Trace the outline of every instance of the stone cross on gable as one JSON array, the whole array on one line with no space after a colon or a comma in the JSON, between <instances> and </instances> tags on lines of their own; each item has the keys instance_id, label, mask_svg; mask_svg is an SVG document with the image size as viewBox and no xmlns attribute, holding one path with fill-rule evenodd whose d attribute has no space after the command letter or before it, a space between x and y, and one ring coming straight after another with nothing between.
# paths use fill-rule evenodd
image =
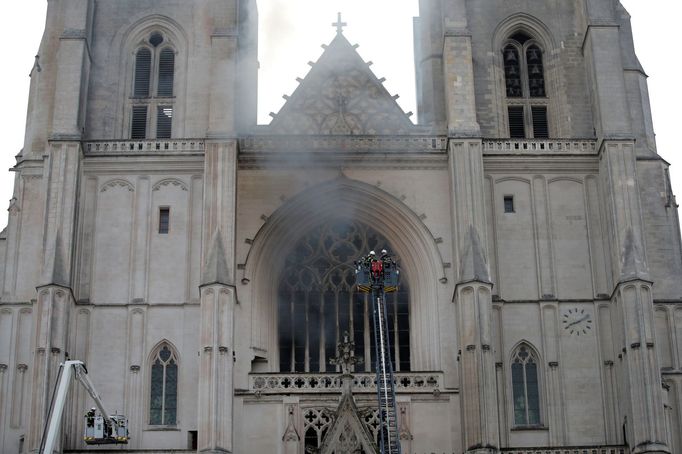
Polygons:
<instances>
[{"instance_id":1,"label":"stone cross on gable","mask_svg":"<svg viewBox=\"0 0 682 454\"><path fill-rule=\"evenodd\" d=\"M343 27L349 25L345 22L342 22L341 13L342 12L338 12L337 18L337 22L333 23L332 22L332 26L336 27L337 31L337 34L342 34L343 32Z\"/></svg>"},{"instance_id":2,"label":"stone cross on gable","mask_svg":"<svg viewBox=\"0 0 682 454\"><path fill-rule=\"evenodd\" d=\"M341 368L342 375L350 375L355 364L362 364L364 358L360 357L356 357L354 352L355 344L350 338L348 332L344 332L343 335L342 341L337 344L337 355L335 358L331 358L329 362L333 365L339 365Z\"/></svg>"}]
</instances>

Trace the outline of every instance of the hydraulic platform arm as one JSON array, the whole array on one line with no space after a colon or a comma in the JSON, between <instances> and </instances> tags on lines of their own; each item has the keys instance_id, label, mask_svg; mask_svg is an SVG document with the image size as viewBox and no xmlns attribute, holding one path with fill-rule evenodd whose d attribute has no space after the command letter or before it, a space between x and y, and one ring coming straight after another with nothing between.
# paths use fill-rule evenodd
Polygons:
<instances>
[{"instance_id":1,"label":"hydraulic platform arm","mask_svg":"<svg viewBox=\"0 0 682 454\"><path fill-rule=\"evenodd\" d=\"M395 391L395 381L390 351L391 344L388 329L385 294L395 292L398 287L398 279L399 271L393 258L388 255L387 251L383 250L379 259L374 252L356 262L356 277L358 288L361 292L372 293L375 346L377 395L380 422L381 426L379 441L381 454L401 454L401 448L398 433L398 424Z\"/></svg>"},{"instance_id":2,"label":"hydraulic platform arm","mask_svg":"<svg viewBox=\"0 0 682 454\"><path fill-rule=\"evenodd\" d=\"M80 382L94 401L96 406L105 422L113 431L117 436L111 437L110 443L127 443L127 430L125 418L119 416L113 417L107 412L98 393L87 374L87 369L82 361L74 360L69 360L61 365L58 379L58 383L53 400L48 418L48 422L45 434L43 436L43 443L40 452L42 454L52 454L59 435L59 428L63 414L71 381L75 379Z\"/></svg>"}]
</instances>

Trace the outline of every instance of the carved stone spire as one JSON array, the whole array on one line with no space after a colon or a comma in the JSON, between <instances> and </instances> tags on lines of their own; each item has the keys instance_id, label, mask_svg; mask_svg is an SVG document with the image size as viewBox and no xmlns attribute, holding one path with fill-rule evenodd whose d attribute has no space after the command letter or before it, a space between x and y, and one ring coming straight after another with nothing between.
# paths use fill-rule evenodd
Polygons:
<instances>
[{"instance_id":1,"label":"carved stone spire","mask_svg":"<svg viewBox=\"0 0 682 454\"><path fill-rule=\"evenodd\" d=\"M352 371L354 364L363 364L363 357L355 357L355 343L351 341L348 332L343 333L342 341L337 344L337 356L329 360L330 364L341 366L341 371L344 376L352 376Z\"/></svg>"}]
</instances>

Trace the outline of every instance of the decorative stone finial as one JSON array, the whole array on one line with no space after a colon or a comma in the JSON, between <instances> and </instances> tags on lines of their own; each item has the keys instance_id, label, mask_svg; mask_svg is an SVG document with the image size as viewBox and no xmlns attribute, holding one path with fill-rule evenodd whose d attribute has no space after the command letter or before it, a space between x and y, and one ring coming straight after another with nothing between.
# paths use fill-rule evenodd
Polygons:
<instances>
[{"instance_id":1,"label":"decorative stone finial","mask_svg":"<svg viewBox=\"0 0 682 454\"><path fill-rule=\"evenodd\" d=\"M348 332L344 332L343 335L342 341L337 344L337 356L329 360L330 364L335 365L339 365L341 368L342 375L351 375L352 369L355 364L363 364L363 357L355 357L355 343L351 341Z\"/></svg>"},{"instance_id":2,"label":"decorative stone finial","mask_svg":"<svg viewBox=\"0 0 682 454\"><path fill-rule=\"evenodd\" d=\"M342 22L341 13L342 12L338 12L337 18L337 22L333 23L332 22L332 26L336 27L337 31L337 34L342 34L343 32L343 27L349 25L345 22Z\"/></svg>"}]
</instances>

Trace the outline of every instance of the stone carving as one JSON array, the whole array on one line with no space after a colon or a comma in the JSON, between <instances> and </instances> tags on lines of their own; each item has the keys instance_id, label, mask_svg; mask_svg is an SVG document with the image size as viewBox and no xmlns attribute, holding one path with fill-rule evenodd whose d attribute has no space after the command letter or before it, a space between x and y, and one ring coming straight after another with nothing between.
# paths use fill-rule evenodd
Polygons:
<instances>
[{"instance_id":1,"label":"stone carving","mask_svg":"<svg viewBox=\"0 0 682 454\"><path fill-rule=\"evenodd\" d=\"M284 394L340 392L342 387L341 375L337 373L297 373L293 374L250 374L250 391L265 394ZM396 381L396 389L398 393L402 392L430 394L441 387L442 379L442 373L429 374L404 372L395 373ZM354 393L376 393L375 373L355 373L352 380L352 389Z\"/></svg>"},{"instance_id":2,"label":"stone carving","mask_svg":"<svg viewBox=\"0 0 682 454\"><path fill-rule=\"evenodd\" d=\"M364 361L362 357L356 357L354 352L355 350L355 343L351 341L348 332L343 332L343 340L337 344L337 356L329 360L330 364L340 366L343 375L351 375L355 364L362 364Z\"/></svg>"},{"instance_id":3,"label":"stone carving","mask_svg":"<svg viewBox=\"0 0 682 454\"><path fill-rule=\"evenodd\" d=\"M174 178L168 178L160 181L155 184L152 189L154 191L158 191L161 187L165 187L170 186L177 187L184 191L188 191L187 185L182 181L178 179Z\"/></svg>"},{"instance_id":4,"label":"stone carving","mask_svg":"<svg viewBox=\"0 0 682 454\"><path fill-rule=\"evenodd\" d=\"M300 436L296 430L294 418L295 408L294 404L287 407L288 418L287 419L288 423L286 428L282 439L285 443L290 442L296 442L300 441Z\"/></svg>"},{"instance_id":5,"label":"stone carving","mask_svg":"<svg viewBox=\"0 0 682 454\"><path fill-rule=\"evenodd\" d=\"M16 216L21 210L19 207L18 200L15 196L10 199L10 203L8 208L9 216Z\"/></svg>"},{"instance_id":6,"label":"stone carving","mask_svg":"<svg viewBox=\"0 0 682 454\"><path fill-rule=\"evenodd\" d=\"M125 180L121 179L115 179L109 181L102 185L100 192L105 192L110 189L117 188L127 188L129 192L134 192L134 186L129 182Z\"/></svg>"},{"instance_id":7,"label":"stone carving","mask_svg":"<svg viewBox=\"0 0 682 454\"><path fill-rule=\"evenodd\" d=\"M287 101L270 125L271 131L280 134L321 135L385 135L406 134L415 128L408 116L402 110L344 36L339 32L298 88Z\"/></svg>"}]
</instances>

